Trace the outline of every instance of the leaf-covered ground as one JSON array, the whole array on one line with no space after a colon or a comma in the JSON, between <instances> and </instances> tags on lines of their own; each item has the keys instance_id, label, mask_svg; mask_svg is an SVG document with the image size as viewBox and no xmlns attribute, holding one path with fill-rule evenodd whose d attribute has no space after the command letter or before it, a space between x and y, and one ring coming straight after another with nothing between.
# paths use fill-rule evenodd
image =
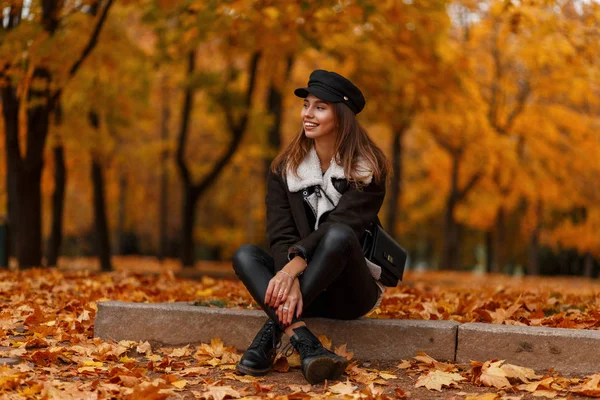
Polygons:
<instances>
[{"instance_id":1,"label":"leaf-covered ground","mask_svg":"<svg viewBox=\"0 0 600 400\"><path fill-rule=\"evenodd\" d=\"M172 270L156 275L143 275L125 271L111 273L67 272L56 270L29 270L22 272L0 271L0 357L15 364L0 366L0 397L5 398L129 398L133 399L266 397L295 399L332 397L337 398L435 398L478 399L552 397L600 396L600 374L568 379L549 371L534 371L493 360L477 360L468 365L442 363L418 353L413 359L391 364L372 363L367 360L353 360L341 381L311 386L302 379L297 355L278 361L276 371L261 380L235 374L233 367L241 355L216 338L210 343L176 349L151 347L148 343L125 342L115 343L92 338L97 302L108 299L143 302L196 301L205 305L252 308L253 304L240 283L234 280L206 278L199 281L176 279ZM597 329L600 284L578 279L517 279L442 272L408 273L402 287L388 290L380 307L370 317L389 318L454 319L461 322L470 321L587 328ZM333 349L352 359L351 350L337 342Z\"/></svg>"}]
</instances>

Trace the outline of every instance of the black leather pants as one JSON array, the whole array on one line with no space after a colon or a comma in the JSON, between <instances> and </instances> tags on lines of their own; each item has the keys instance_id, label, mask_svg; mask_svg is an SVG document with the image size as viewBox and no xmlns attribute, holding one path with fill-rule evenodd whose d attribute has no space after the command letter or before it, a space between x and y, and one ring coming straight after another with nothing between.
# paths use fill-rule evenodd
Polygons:
<instances>
[{"instance_id":1,"label":"black leather pants","mask_svg":"<svg viewBox=\"0 0 600 400\"><path fill-rule=\"evenodd\" d=\"M379 290L366 264L359 241L351 228L343 224L332 224L324 235L304 273L299 278L304 306L302 317L322 317L336 319L354 319L364 315L374 306L379 295ZM265 306L264 300L269 281L274 275L274 262L271 256L258 247L251 245L244 245L237 250L233 258L233 266L237 275L244 284L252 296L270 318L279 323L275 310L269 306ZM293 322L299 321L294 317Z\"/></svg>"}]
</instances>

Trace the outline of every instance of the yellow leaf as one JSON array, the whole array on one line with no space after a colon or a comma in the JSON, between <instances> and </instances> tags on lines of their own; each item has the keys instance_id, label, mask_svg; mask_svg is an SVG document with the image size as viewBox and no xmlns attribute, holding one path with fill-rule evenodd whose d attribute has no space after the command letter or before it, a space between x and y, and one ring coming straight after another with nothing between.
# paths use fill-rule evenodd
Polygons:
<instances>
[{"instance_id":1,"label":"yellow leaf","mask_svg":"<svg viewBox=\"0 0 600 400\"><path fill-rule=\"evenodd\" d=\"M517 387L520 390L528 391L529 392L533 392L537 391L539 387L550 389L550 385L554 382L554 378L550 377L539 381L531 382L526 384L522 384Z\"/></svg>"},{"instance_id":2,"label":"yellow leaf","mask_svg":"<svg viewBox=\"0 0 600 400\"><path fill-rule=\"evenodd\" d=\"M336 347L334 351L335 353L336 354L345 358L348 360L351 360L354 354L355 353L347 351L346 344L343 344L343 345Z\"/></svg>"},{"instance_id":3,"label":"yellow leaf","mask_svg":"<svg viewBox=\"0 0 600 400\"><path fill-rule=\"evenodd\" d=\"M124 356L119 359L119 362L124 363L135 362L136 360L127 356Z\"/></svg>"},{"instance_id":4,"label":"yellow leaf","mask_svg":"<svg viewBox=\"0 0 600 400\"><path fill-rule=\"evenodd\" d=\"M528 383L530 380L537 379L541 378L541 376L537 375L533 369L518 366L510 364L505 364L501 366L502 371L505 373L507 378L515 378L520 380L524 383Z\"/></svg>"},{"instance_id":5,"label":"yellow leaf","mask_svg":"<svg viewBox=\"0 0 600 400\"><path fill-rule=\"evenodd\" d=\"M103 367L104 364L102 362L98 362L90 360L88 360L84 362L83 365L87 367Z\"/></svg>"},{"instance_id":6,"label":"yellow leaf","mask_svg":"<svg viewBox=\"0 0 600 400\"><path fill-rule=\"evenodd\" d=\"M321 335L318 336L318 338L322 344L326 349L331 349L332 343L331 339L327 338L326 336L321 334Z\"/></svg>"},{"instance_id":7,"label":"yellow leaf","mask_svg":"<svg viewBox=\"0 0 600 400\"><path fill-rule=\"evenodd\" d=\"M189 349L189 345L186 345L185 347L174 349L170 354L171 357L182 357L187 356L191 354L191 350Z\"/></svg>"},{"instance_id":8,"label":"yellow leaf","mask_svg":"<svg viewBox=\"0 0 600 400\"><path fill-rule=\"evenodd\" d=\"M346 383L339 382L336 384L327 388L332 393L345 395L348 394L352 394L357 388L357 386L353 386L348 380Z\"/></svg>"},{"instance_id":9,"label":"yellow leaf","mask_svg":"<svg viewBox=\"0 0 600 400\"><path fill-rule=\"evenodd\" d=\"M554 391L548 390L539 390L532 393L533 396L536 397L555 398L558 394L559 393Z\"/></svg>"},{"instance_id":10,"label":"yellow leaf","mask_svg":"<svg viewBox=\"0 0 600 400\"><path fill-rule=\"evenodd\" d=\"M483 364L481 373L480 380L484 385L501 389L511 387L511 385L506 377L506 373L499 367L505 360L501 360L493 362L488 361Z\"/></svg>"},{"instance_id":11,"label":"yellow leaf","mask_svg":"<svg viewBox=\"0 0 600 400\"><path fill-rule=\"evenodd\" d=\"M136 351L141 354L148 354L148 355L152 354L152 349L150 344L147 340L146 342L141 343L137 346Z\"/></svg>"},{"instance_id":12,"label":"yellow leaf","mask_svg":"<svg viewBox=\"0 0 600 400\"><path fill-rule=\"evenodd\" d=\"M464 399L467 400L497 400L501 398L496 394L494 393L486 393L484 394L472 396L468 396Z\"/></svg>"},{"instance_id":13,"label":"yellow leaf","mask_svg":"<svg viewBox=\"0 0 600 400\"><path fill-rule=\"evenodd\" d=\"M208 398L212 397L215 400L222 400L226 397L229 396L233 398L241 398L240 393L235 390L229 386L215 386L209 385L207 391L202 394L203 398Z\"/></svg>"},{"instance_id":14,"label":"yellow leaf","mask_svg":"<svg viewBox=\"0 0 600 400\"><path fill-rule=\"evenodd\" d=\"M411 365L410 361L406 360L402 360L397 366L398 369L407 369L411 367Z\"/></svg>"},{"instance_id":15,"label":"yellow leaf","mask_svg":"<svg viewBox=\"0 0 600 400\"><path fill-rule=\"evenodd\" d=\"M203 290L199 290L196 292L196 296L201 297L205 297L210 296L213 294L213 290L212 288L208 288Z\"/></svg>"},{"instance_id":16,"label":"yellow leaf","mask_svg":"<svg viewBox=\"0 0 600 400\"><path fill-rule=\"evenodd\" d=\"M458 382L465 380L466 379L457 373L444 372L439 370L434 370L425 375L420 376L416 383L415 387L419 387L423 386L430 390L434 390L441 391L441 388L445 386L447 387L456 386Z\"/></svg>"},{"instance_id":17,"label":"yellow leaf","mask_svg":"<svg viewBox=\"0 0 600 400\"><path fill-rule=\"evenodd\" d=\"M384 379L388 380L389 379L395 379L398 377L395 375L383 372L379 372L379 376Z\"/></svg>"},{"instance_id":18,"label":"yellow leaf","mask_svg":"<svg viewBox=\"0 0 600 400\"><path fill-rule=\"evenodd\" d=\"M171 386L172 385L179 389L183 389L187 384L188 383L184 380L176 380L178 381L171 382Z\"/></svg>"}]
</instances>

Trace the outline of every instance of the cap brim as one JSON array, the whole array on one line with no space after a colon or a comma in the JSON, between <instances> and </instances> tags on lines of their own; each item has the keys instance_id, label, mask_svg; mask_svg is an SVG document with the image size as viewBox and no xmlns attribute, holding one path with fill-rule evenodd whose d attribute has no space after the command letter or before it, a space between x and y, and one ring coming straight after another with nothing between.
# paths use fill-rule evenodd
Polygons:
<instances>
[{"instance_id":1,"label":"cap brim","mask_svg":"<svg viewBox=\"0 0 600 400\"><path fill-rule=\"evenodd\" d=\"M299 88L294 91L294 94L298 97L302 98L306 98L310 94L314 95L320 99L329 102L341 102L342 100L340 97L330 93L325 90L318 87L313 86L311 87L303 88Z\"/></svg>"}]
</instances>

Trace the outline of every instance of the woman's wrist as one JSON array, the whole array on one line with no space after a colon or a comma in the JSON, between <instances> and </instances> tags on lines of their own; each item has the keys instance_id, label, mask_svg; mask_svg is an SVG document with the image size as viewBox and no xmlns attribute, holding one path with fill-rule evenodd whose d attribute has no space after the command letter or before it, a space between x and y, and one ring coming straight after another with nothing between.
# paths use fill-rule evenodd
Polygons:
<instances>
[{"instance_id":1,"label":"woman's wrist","mask_svg":"<svg viewBox=\"0 0 600 400\"><path fill-rule=\"evenodd\" d=\"M305 260L299 256L295 256L281 271L286 273L290 275L295 278L302 274L306 268L307 265Z\"/></svg>"}]
</instances>

